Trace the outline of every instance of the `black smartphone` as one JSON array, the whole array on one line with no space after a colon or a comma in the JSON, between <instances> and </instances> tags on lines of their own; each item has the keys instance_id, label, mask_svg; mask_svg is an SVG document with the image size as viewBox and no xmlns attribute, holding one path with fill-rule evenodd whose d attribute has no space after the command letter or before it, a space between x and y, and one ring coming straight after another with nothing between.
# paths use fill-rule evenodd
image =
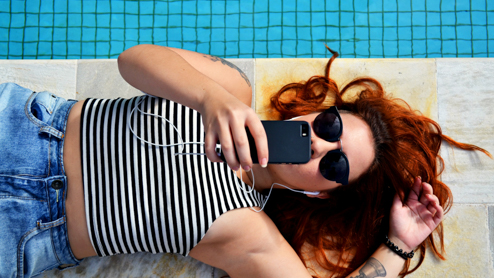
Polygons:
<instances>
[{"instance_id":1,"label":"black smartphone","mask_svg":"<svg viewBox=\"0 0 494 278\"><path fill-rule=\"evenodd\" d=\"M287 163L296 164L303 164L308 162L311 157L311 130L309 124L305 121L261 121L266 132L269 152L269 164L276 164ZM255 142L247 127L246 129L247 135L248 136L251 156L253 163L259 163ZM225 161L225 159L221 150L221 145L217 143L216 151L220 158Z\"/></svg>"}]
</instances>

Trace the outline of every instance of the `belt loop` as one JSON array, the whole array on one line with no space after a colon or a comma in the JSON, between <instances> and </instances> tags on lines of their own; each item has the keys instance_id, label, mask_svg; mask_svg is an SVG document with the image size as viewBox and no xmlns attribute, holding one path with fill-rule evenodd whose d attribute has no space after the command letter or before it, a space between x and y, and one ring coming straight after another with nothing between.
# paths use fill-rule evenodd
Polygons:
<instances>
[{"instance_id":1,"label":"belt loop","mask_svg":"<svg viewBox=\"0 0 494 278\"><path fill-rule=\"evenodd\" d=\"M54 221L44 223L40 220L37 221L37 225L38 229L44 230L59 226L65 223L66 221L66 220L65 216L62 216L62 217Z\"/></svg>"},{"instance_id":2,"label":"belt loop","mask_svg":"<svg viewBox=\"0 0 494 278\"><path fill-rule=\"evenodd\" d=\"M56 129L51 126L44 126L40 128L39 133L47 133L52 135L60 139L63 139L64 137L64 133Z\"/></svg>"}]
</instances>

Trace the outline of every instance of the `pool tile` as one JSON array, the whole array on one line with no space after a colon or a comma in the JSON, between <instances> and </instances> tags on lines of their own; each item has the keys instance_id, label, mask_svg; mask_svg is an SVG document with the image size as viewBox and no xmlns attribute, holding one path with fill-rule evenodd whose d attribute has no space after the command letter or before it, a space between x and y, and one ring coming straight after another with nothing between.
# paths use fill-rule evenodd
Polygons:
<instances>
[{"instance_id":1,"label":"pool tile","mask_svg":"<svg viewBox=\"0 0 494 278\"><path fill-rule=\"evenodd\" d=\"M355 78L368 76L376 79L381 82L385 91L397 98L401 98L408 102L414 109L418 109L427 116L437 120L436 71L434 59L336 59L331 68L330 77L335 80L340 88ZM256 59L256 111L262 119L277 119L277 112L269 107L270 99L282 86L291 82L296 82L307 79L314 75L323 75L327 59ZM354 95L355 91L349 92L349 96Z\"/></svg>"},{"instance_id":2,"label":"pool tile","mask_svg":"<svg viewBox=\"0 0 494 278\"><path fill-rule=\"evenodd\" d=\"M122 78L119 72L116 59L100 59L96 60L78 60L77 69L77 99L82 100L90 97L107 98L114 98L121 97L128 98L142 94L141 92L130 85Z\"/></svg>"},{"instance_id":3,"label":"pool tile","mask_svg":"<svg viewBox=\"0 0 494 278\"><path fill-rule=\"evenodd\" d=\"M450 212L446 216L444 222L446 261L435 259L429 251L423 264L411 277L494 277L494 271L490 257L489 243L488 210L487 206L481 205L454 205ZM416 257L412 261L417 262Z\"/></svg>"},{"instance_id":4,"label":"pool tile","mask_svg":"<svg viewBox=\"0 0 494 278\"><path fill-rule=\"evenodd\" d=\"M486 149L494 154L494 112L493 108L494 98L493 90L494 86L492 75L494 68L494 59L437 59L438 81L439 122L444 133L457 141L474 144ZM443 146L441 153L447 163L442 180L452 188L455 202L460 203L494 203L494 161L480 152L468 152Z\"/></svg>"},{"instance_id":5,"label":"pool tile","mask_svg":"<svg viewBox=\"0 0 494 278\"><path fill-rule=\"evenodd\" d=\"M76 86L76 72L77 60L0 60L0 83L13 82L35 91L48 91L65 98L75 98Z\"/></svg>"}]
</instances>

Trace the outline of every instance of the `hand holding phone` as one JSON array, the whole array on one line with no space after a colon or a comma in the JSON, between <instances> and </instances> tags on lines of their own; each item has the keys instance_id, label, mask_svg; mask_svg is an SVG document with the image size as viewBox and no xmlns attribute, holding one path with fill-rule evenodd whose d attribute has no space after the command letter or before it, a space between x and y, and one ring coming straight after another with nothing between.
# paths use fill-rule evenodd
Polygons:
<instances>
[{"instance_id":1,"label":"hand holding phone","mask_svg":"<svg viewBox=\"0 0 494 278\"><path fill-rule=\"evenodd\" d=\"M286 163L297 164L307 163L310 159L311 155L311 140L310 127L308 123L304 121L261 121L264 127L267 136L269 155L269 163L276 164ZM259 163L255 141L247 127L246 130L249 142L250 153L253 163ZM225 160L221 148L221 144L217 144L216 149L217 154L224 162Z\"/></svg>"}]
</instances>

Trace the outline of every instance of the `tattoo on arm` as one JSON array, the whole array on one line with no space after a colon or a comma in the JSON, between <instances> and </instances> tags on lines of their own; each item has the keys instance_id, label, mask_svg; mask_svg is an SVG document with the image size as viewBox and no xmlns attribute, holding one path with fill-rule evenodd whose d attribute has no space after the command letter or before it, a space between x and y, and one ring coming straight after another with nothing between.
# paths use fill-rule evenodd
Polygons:
<instances>
[{"instance_id":1,"label":"tattoo on arm","mask_svg":"<svg viewBox=\"0 0 494 278\"><path fill-rule=\"evenodd\" d=\"M385 277L386 275L386 271L383 265L376 259L372 257L367 260L367 261L363 267L359 270L359 275L350 278L366 278Z\"/></svg>"},{"instance_id":2,"label":"tattoo on arm","mask_svg":"<svg viewBox=\"0 0 494 278\"><path fill-rule=\"evenodd\" d=\"M229 67L238 71L243 79L245 80L249 87L251 87L251 84L248 78L244 72L234 64L223 59L215 56L209 55L204 55L204 57L205 57L213 61L213 62L217 62L219 61L224 65L229 66Z\"/></svg>"}]
</instances>

